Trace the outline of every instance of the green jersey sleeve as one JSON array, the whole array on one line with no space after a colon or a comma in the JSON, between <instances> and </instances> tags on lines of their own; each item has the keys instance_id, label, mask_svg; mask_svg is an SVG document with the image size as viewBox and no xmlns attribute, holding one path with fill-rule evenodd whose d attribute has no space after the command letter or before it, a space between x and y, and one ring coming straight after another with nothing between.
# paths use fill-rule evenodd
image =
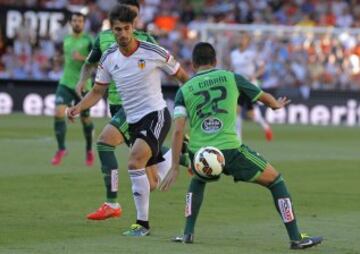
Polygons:
<instances>
[{"instance_id":1,"label":"green jersey sleeve","mask_svg":"<svg viewBox=\"0 0 360 254\"><path fill-rule=\"evenodd\" d=\"M139 40L152 43L154 44L158 44L158 43L153 36L148 33L140 31L134 31L134 36Z\"/></svg>"},{"instance_id":2,"label":"green jersey sleeve","mask_svg":"<svg viewBox=\"0 0 360 254\"><path fill-rule=\"evenodd\" d=\"M263 91L257 86L253 84L246 79L242 76L237 74L234 74L237 87L241 95L241 93L243 93L248 97L250 98L252 102L253 102L257 101L260 96L262 95Z\"/></svg>"},{"instance_id":3,"label":"green jersey sleeve","mask_svg":"<svg viewBox=\"0 0 360 254\"><path fill-rule=\"evenodd\" d=\"M187 117L187 112L184 99L183 93L181 89L179 89L177 93L175 98L174 109L174 119L181 117Z\"/></svg>"},{"instance_id":4,"label":"green jersey sleeve","mask_svg":"<svg viewBox=\"0 0 360 254\"><path fill-rule=\"evenodd\" d=\"M97 36L94 43L88 56L87 55L86 63L90 64L94 64L98 63L101 57L102 53L100 46L100 38L101 37Z\"/></svg>"},{"instance_id":5,"label":"green jersey sleeve","mask_svg":"<svg viewBox=\"0 0 360 254\"><path fill-rule=\"evenodd\" d=\"M147 33L148 36L146 41L151 43L158 44L158 43L154 37L152 35L148 34Z\"/></svg>"}]
</instances>

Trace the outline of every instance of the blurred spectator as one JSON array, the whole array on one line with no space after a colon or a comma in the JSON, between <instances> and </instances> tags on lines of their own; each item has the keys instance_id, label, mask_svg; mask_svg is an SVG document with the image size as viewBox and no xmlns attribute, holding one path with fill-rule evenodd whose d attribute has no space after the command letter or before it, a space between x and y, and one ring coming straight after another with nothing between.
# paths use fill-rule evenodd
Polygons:
<instances>
[{"instance_id":1,"label":"blurred spectator","mask_svg":"<svg viewBox=\"0 0 360 254\"><path fill-rule=\"evenodd\" d=\"M321 26L331 26L343 28L360 28L360 0L298 0L294 1L264 0L140 0L141 6L139 29L149 30L155 36L160 44L167 48L173 53L189 72L194 73L190 64L192 48L199 39L201 35L195 28L203 23L242 24L254 24L261 25L266 24L308 27ZM343 33L337 34L305 33L296 32L290 33L284 33L279 29L271 33L256 31L252 31L253 41L251 46L265 62L265 69L262 81L263 87L305 87L319 89L360 89L360 34ZM24 78L57 80L61 73L61 53L58 48L68 31L68 26L65 21L59 30L49 36L35 38L36 32L31 29L26 19L23 24L18 30L13 41L6 41L0 30L0 78ZM86 6L89 10L87 27L90 33L95 34L100 30L109 10L118 0L0 0L0 5L6 4L15 6L36 7L57 9L66 8L70 6ZM237 33L232 31L220 32L208 32L208 40L216 45L219 55L219 67L229 68L230 53L234 46L234 39Z\"/></svg>"},{"instance_id":2,"label":"blurred spectator","mask_svg":"<svg viewBox=\"0 0 360 254\"><path fill-rule=\"evenodd\" d=\"M63 73L62 65L61 61L55 60L53 63L52 67L48 75L49 79L56 81L59 81Z\"/></svg>"}]
</instances>

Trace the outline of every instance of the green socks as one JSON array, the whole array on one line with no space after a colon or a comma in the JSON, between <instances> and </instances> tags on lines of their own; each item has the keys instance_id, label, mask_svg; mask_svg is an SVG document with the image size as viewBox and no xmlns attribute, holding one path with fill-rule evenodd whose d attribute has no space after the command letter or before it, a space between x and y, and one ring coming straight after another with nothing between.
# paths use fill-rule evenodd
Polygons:
<instances>
[{"instance_id":1,"label":"green socks","mask_svg":"<svg viewBox=\"0 0 360 254\"><path fill-rule=\"evenodd\" d=\"M54 125L54 129L56 138L58 145L58 150L64 150L65 148L65 140L66 132L67 128L66 123L64 118L55 118ZM92 139L94 126L93 123L89 123L91 124L83 124L83 131L86 141L86 151L90 151L92 148Z\"/></svg>"},{"instance_id":2,"label":"green socks","mask_svg":"<svg viewBox=\"0 0 360 254\"><path fill-rule=\"evenodd\" d=\"M276 179L268 188L270 190L274 200L276 208L281 216L286 228L289 237L291 241L296 241L301 239L301 235L297 226L295 216L292 205L291 199L287 189L284 181L280 174ZM184 234L193 234L196 221L203 199L206 183L194 177L193 177L190 184L188 191L186 195L186 206L185 211L186 223L185 227Z\"/></svg>"},{"instance_id":3,"label":"green socks","mask_svg":"<svg viewBox=\"0 0 360 254\"><path fill-rule=\"evenodd\" d=\"M115 147L102 143L98 142L97 145L97 149L101 164L101 169L103 174L105 186L106 188L106 201L110 203L115 203L117 198L118 184L118 166L117 161L115 155Z\"/></svg>"},{"instance_id":4,"label":"green socks","mask_svg":"<svg viewBox=\"0 0 360 254\"><path fill-rule=\"evenodd\" d=\"M203 201L204 191L206 184L206 183L194 177L193 177L190 184L188 191L186 195L186 204L185 211L186 223L185 227L184 234L192 234L194 233L194 229L197 217L199 213L202 202Z\"/></svg>"},{"instance_id":5,"label":"green socks","mask_svg":"<svg viewBox=\"0 0 360 254\"><path fill-rule=\"evenodd\" d=\"M274 200L276 208L282 218L286 228L289 237L291 241L301 240L301 236L297 225L290 196L283 179L280 174L270 186L269 184L268 189L270 190Z\"/></svg>"},{"instance_id":6,"label":"green socks","mask_svg":"<svg viewBox=\"0 0 360 254\"><path fill-rule=\"evenodd\" d=\"M86 142L86 151L91 151L92 149L92 142L93 136L94 124L92 122L88 124L84 123L83 124L83 131Z\"/></svg>"},{"instance_id":7,"label":"green socks","mask_svg":"<svg viewBox=\"0 0 360 254\"><path fill-rule=\"evenodd\" d=\"M56 138L58 145L58 150L65 150L65 143L66 127L66 123L64 118L55 118L54 125L54 129Z\"/></svg>"}]
</instances>

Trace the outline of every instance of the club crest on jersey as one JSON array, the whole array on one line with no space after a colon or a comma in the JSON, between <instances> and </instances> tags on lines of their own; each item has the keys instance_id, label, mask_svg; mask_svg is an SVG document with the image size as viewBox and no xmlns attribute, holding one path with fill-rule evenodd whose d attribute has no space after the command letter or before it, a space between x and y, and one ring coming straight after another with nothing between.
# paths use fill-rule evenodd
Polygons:
<instances>
[{"instance_id":1,"label":"club crest on jersey","mask_svg":"<svg viewBox=\"0 0 360 254\"><path fill-rule=\"evenodd\" d=\"M144 59L140 59L138 62L138 66L141 70L145 68L145 60Z\"/></svg>"},{"instance_id":2,"label":"club crest on jersey","mask_svg":"<svg viewBox=\"0 0 360 254\"><path fill-rule=\"evenodd\" d=\"M203 131L206 133L214 133L220 130L223 126L223 125L222 121L217 118L213 117L209 117L205 119L204 119L201 126Z\"/></svg>"}]
</instances>

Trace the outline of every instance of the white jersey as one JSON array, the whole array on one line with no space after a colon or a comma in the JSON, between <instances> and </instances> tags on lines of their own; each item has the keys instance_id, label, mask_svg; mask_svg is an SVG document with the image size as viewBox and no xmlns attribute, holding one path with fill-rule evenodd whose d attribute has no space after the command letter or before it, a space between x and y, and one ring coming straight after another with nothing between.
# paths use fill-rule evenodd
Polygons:
<instances>
[{"instance_id":1,"label":"white jersey","mask_svg":"<svg viewBox=\"0 0 360 254\"><path fill-rule=\"evenodd\" d=\"M256 72L256 68L259 63L256 52L253 50L249 48L248 47L245 51L241 51L238 49L233 50L230 55L231 61L231 65L233 70L236 74L240 74L248 79L252 78Z\"/></svg>"},{"instance_id":2,"label":"white jersey","mask_svg":"<svg viewBox=\"0 0 360 254\"><path fill-rule=\"evenodd\" d=\"M99 63L95 80L95 83L107 85L113 80L114 81L118 92L121 96L128 123L135 123L148 114L152 112L161 110L166 107L166 103L163 97L161 86L161 69L170 75L174 75L179 70L180 65L167 50L157 45L151 43L139 41L138 48L131 55L127 56L123 55L117 44L105 51Z\"/></svg>"}]
</instances>

